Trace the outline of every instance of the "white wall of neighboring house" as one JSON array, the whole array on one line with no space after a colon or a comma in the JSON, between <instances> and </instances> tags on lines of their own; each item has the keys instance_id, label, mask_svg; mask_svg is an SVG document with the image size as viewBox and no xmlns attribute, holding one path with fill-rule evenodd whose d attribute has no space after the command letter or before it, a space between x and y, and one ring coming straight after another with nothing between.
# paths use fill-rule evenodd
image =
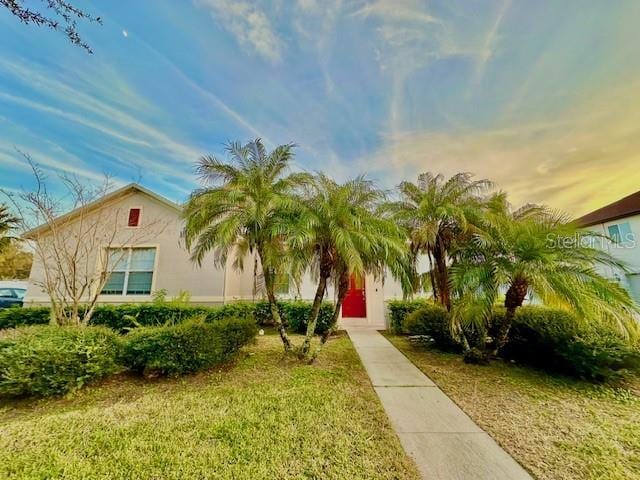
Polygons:
<instances>
[{"instance_id":1,"label":"white wall of neighboring house","mask_svg":"<svg viewBox=\"0 0 640 480\"><path fill-rule=\"evenodd\" d=\"M640 215L633 215L627 217L606 222L590 226L587 229L604 235L611 236L610 227L618 227L618 231L628 231L630 235L624 236L619 243L613 243L609 241L598 241L598 245L616 258L626 263L630 272L617 271L609 267L600 267L600 272L605 276L620 282L624 287L628 289L633 298L640 303Z\"/></svg>"}]
</instances>

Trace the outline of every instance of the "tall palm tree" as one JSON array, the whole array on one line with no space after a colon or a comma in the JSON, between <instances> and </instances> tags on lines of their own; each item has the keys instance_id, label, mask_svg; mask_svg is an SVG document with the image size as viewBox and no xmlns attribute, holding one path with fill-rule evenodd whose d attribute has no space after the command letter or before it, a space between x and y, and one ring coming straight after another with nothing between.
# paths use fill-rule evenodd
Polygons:
<instances>
[{"instance_id":1,"label":"tall palm tree","mask_svg":"<svg viewBox=\"0 0 640 480\"><path fill-rule=\"evenodd\" d=\"M315 179L308 196L306 213L298 218L299 230L290 237L291 252L303 260L298 263L304 270L308 267L318 275L318 283L304 341L300 349L300 356L306 357L309 353L312 338L315 332L318 315L329 283L332 278L336 288L336 304L334 310L334 321L336 320L348 289L349 276L353 274L363 276L367 273L383 274L384 267L405 255L405 237L395 222L382 216L376 210L386 195L370 181L361 176L341 184L320 173Z\"/></svg>"},{"instance_id":2,"label":"tall palm tree","mask_svg":"<svg viewBox=\"0 0 640 480\"><path fill-rule=\"evenodd\" d=\"M508 340L508 334L518 308L522 305L528 293L534 295L545 303L571 309L588 321L616 321L621 328L630 326L631 313L639 310L624 288L597 273L597 266L606 266L626 271L625 265L595 245L603 237L579 229L562 215L540 207L528 206L512 212L509 208L503 195L498 195L491 200L481 228L473 232L471 241L456 253L456 262L452 267L452 283L461 296L460 304L474 311L475 315L466 320L487 324L491 318L491 311L501 292L505 292L504 305L506 313L500 324L494 326L495 332L490 354L496 355ZM454 315L454 319L461 320L464 314Z\"/></svg>"},{"instance_id":3,"label":"tall palm tree","mask_svg":"<svg viewBox=\"0 0 640 480\"><path fill-rule=\"evenodd\" d=\"M225 266L228 258L232 254L234 268L242 269L247 253L255 253L262 268L265 289L272 317L281 337L286 352L291 350L291 343L281 319L276 301L275 286L277 275L285 272L287 227L287 220L297 205L295 190L309 180L309 175L302 173L286 174L293 155L291 144L279 146L268 153L261 140L257 139L244 145L236 142L228 144L227 149L230 160L226 162L213 156L202 156L197 165L197 171L205 185L191 195L184 212L186 222L183 233L187 248L191 251L193 260L201 264L208 252L213 251L216 265Z\"/></svg>"},{"instance_id":4,"label":"tall palm tree","mask_svg":"<svg viewBox=\"0 0 640 480\"><path fill-rule=\"evenodd\" d=\"M412 291L407 293L411 294L420 289L420 278L417 272L417 262L419 254L426 254L430 264L429 278L434 297L448 309L452 308L448 268L449 254L457 239L466 234L479 216L482 206L482 196L493 185L487 180L473 180L471 173L459 173L447 179L441 174L435 175L429 172L418 175L418 183L402 182L399 186L401 200L390 205L396 218L406 229L410 242L411 261L409 267L412 279Z\"/></svg>"}]
</instances>

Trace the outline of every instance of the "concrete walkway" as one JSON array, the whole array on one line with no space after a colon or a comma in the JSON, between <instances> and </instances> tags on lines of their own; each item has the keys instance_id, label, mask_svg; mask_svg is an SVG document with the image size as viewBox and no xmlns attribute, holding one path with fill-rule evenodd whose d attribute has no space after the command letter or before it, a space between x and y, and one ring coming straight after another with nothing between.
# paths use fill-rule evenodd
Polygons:
<instances>
[{"instance_id":1,"label":"concrete walkway","mask_svg":"<svg viewBox=\"0 0 640 480\"><path fill-rule=\"evenodd\" d=\"M347 327L347 331L357 351L388 416L406 451L415 461L424 479L451 480L510 480L531 479L528 473L487 434L479 427L425 375L385 338L378 331L369 328Z\"/></svg>"}]
</instances>

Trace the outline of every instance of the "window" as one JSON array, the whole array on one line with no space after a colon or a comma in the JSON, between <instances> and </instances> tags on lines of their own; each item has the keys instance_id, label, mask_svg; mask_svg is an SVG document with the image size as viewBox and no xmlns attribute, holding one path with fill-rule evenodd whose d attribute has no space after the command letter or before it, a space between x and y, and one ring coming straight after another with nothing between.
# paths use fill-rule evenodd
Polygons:
<instances>
[{"instance_id":1,"label":"window","mask_svg":"<svg viewBox=\"0 0 640 480\"><path fill-rule=\"evenodd\" d=\"M628 222L623 222L625 223L615 224L608 226L608 232L610 237L614 243L619 244L634 241L634 236L631 230L630 226Z\"/></svg>"},{"instance_id":2,"label":"window","mask_svg":"<svg viewBox=\"0 0 640 480\"><path fill-rule=\"evenodd\" d=\"M129 211L128 222L128 226L131 227L136 227L140 225L141 209L139 208L131 208Z\"/></svg>"},{"instance_id":3,"label":"window","mask_svg":"<svg viewBox=\"0 0 640 480\"><path fill-rule=\"evenodd\" d=\"M276 294L283 294L285 295L289 293L289 275L285 274L276 274L274 282L274 290Z\"/></svg>"},{"instance_id":4,"label":"window","mask_svg":"<svg viewBox=\"0 0 640 480\"><path fill-rule=\"evenodd\" d=\"M108 258L108 267L111 272L107 281L105 284L101 293L104 295L149 295L151 292L156 251L156 248L120 248L116 249L111 249L107 252Z\"/></svg>"},{"instance_id":5,"label":"window","mask_svg":"<svg viewBox=\"0 0 640 480\"><path fill-rule=\"evenodd\" d=\"M629 287L630 293L632 297L636 302L640 302L640 274L627 274L627 280Z\"/></svg>"}]
</instances>

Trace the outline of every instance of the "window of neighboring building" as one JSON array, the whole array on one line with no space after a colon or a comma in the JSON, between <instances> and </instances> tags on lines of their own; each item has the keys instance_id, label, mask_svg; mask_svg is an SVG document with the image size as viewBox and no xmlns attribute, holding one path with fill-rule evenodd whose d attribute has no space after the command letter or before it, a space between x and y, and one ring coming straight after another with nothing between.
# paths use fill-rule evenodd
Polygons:
<instances>
[{"instance_id":1,"label":"window of neighboring building","mask_svg":"<svg viewBox=\"0 0 640 480\"><path fill-rule=\"evenodd\" d=\"M636 302L640 302L640 274L627 274L627 281L629 286L630 294Z\"/></svg>"},{"instance_id":2,"label":"window of neighboring building","mask_svg":"<svg viewBox=\"0 0 640 480\"><path fill-rule=\"evenodd\" d=\"M101 292L104 295L149 295L151 292L156 252L156 248L132 248L123 248L111 249L107 252L108 258L108 267L111 272L107 281Z\"/></svg>"},{"instance_id":3,"label":"window of neighboring building","mask_svg":"<svg viewBox=\"0 0 640 480\"><path fill-rule=\"evenodd\" d=\"M290 287L289 275L285 274L276 274L274 282L274 290L276 294L281 294L285 295L289 293Z\"/></svg>"},{"instance_id":4,"label":"window of neighboring building","mask_svg":"<svg viewBox=\"0 0 640 480\"><path fill-rule=\"evenodd\" d=\"M129 211L128 222L128 226L131 227L136 227L140 225L141 209L142 208L131 208Z\"/></svg>"},{"instance_id":5,"label":"window of neighboring building","mask_svg":"<svg viewBox=\"0 0 640 480\"><path fill-rule=\"evenodd\" d=\"M619 244L633 241L634 237L628 222L623 223L615 224L607 226L608 230L609 236L613 241L614 243Z\"/></svg>"}]
</instances>

